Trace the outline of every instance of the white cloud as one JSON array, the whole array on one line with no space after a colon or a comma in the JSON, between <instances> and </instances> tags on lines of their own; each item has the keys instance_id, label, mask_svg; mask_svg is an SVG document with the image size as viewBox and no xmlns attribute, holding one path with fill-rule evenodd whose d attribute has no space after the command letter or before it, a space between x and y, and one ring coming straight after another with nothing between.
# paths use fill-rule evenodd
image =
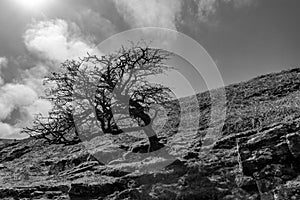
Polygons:
<instances>
[{"instance_id":1,"label":"white cloud","mask_svg":"<svg viewBox=\"0 0 300 200\"><path fill-rule=\"evenodd\" d=\"M11 83L3 85L0 89L0 138L14 138L26 137L23 135L18 135L22 127L30 125L35 114L41 113L46 116L51 107L51 103L46 100L38 98L38 94L30 87L26 85L22 84L16 84ZM9 119L12 112L17 109L22 111L22 115L21 119L18 119L18 123L14 125L3 122L7 119Z\"/></svg>"},{"instance_id":2,"label":"white cloud","mask_svg":"<svg viewBox=\"0 0 300 200\"><path fill-rule=\"evenodd\" d=\"M77 24L81 29L83 33L91 38L90 40L99 42L103 40L117 32L116 30L117 28L111 21L105 18L98 12L96 12L91 9L83 9L77 12L77 19L75 20Z\"/></svg>"},{"instance_id":3,"label":"white cloud","mask_svg":"<svg viewBox=\"0 0 300 200\"><path fill-rule=\"evenodd\" d=\"M116 6L119 12L129 24L133 27L150 27L148 26L157 27L168 28L176 30L176 16L180 13L181 7L181 2L178 0L147 0L143 1L137 0L114 0Z\"/></svg>"},{"instance_id":4,"label":"white cloud","mask_svg":"<svg viewBox=\"0 0 300 200\"><path fill-rule=\"evenodd\" d=\"M48 116L48 112L51 110L52 106L51 102L45 99L37 99L35 102L30 105L22 108L22 114L21 118L15 126L16 127L23 127L32 126L32 122L34 118L35 115L40 113L41 114L44 116Z\"/></svg>"},{"instance_id":5,"label":"white cloud","mask_svg":"<svg viewBox=\"0 0 300 200\"><path fill-rule=\"evenodd\" d=\"M44 77L48 75L50 71L54 70L56 69L52 69L59 66L57 66L53 67L44 65L45 64L40 63L35 66L31 68L24 71L23 72L23 78L22 82L26 85L34 90L39 96L44 94L45 87L44 87L43 83Z\"/></svg>"},{"instance_id":6,"label":"white cloud","mask_svg":"<svg viewBox=\"0 0 300 200\"><path fill-rule=\"evenodd\" d=\"M76 59L87 55L86 52L94 53L100 55L102 54L96 51L93 46L75 23L70 23L60 19L55 20L41 21L35 21L29 25L23 36L24 38L24 42L28 50L39 58L39 61L33 63L32 67L21 71L22 76L18 83L7 83L6 85L1 77L1 69L7 66L7 59L0 57L0 138L14 138L25 137L25 135L20 135L19 133L22 127L30 125L35 114L41 113L46 116L51 108L51 103L44 99L39 99L38 96L44 95L43 78L52 71L58 70L59 63L63 62L68 59ZM83 26L86 21L83 20L89 17L87 16L92 16L98 19L102 19L101 23L97 23L94 28L95 33L101 29L100 33L104 35L109 35L114 30L110 22L91 11L87 11L82 18ZM14 117L16 109L20 113L17 119L12 119L17 123L13 125L11 123L10 117ZM101 27L101 24L105 24L106 25Z\"/></svg>"},{"instance_id":7,"label":"white cloud","mask_svg":"<svg viewBox=\"0 0 300 200\"><path fill-rule=\"evenodd\" d=\"M145 1L137 0L114 0L116 7L118 11L129 25L134 28L147 27L157 27L168 28L176 30L176 22L177 17L180 17L183 2L179 0L143 0ZM197 6L197 16L199 20L203 22L207 22L211 16L213 16L217 13L218 7L221 3L230 4L236 8L240 8L246 6L252 5L255 0L194 0Z\"/></svg>"},{"instance_id":8,"label":"white cloud","mask_svg":"<svg viewBox=\"0 0 300 200\"><path fill-rule=\"evenodd\" d=\"M7 63L8 63L7 58L3 57L0 57L0 70L2 67L6 67Z\"/></svg>"},{"instance_id":9,"label":"white cloud","mask_svg":"<svg viewBox=\"0 0 300 200\"><path fill-rule=\"evenodd\" d=\"M22 84L7 84L0 88L0 108L1 112L0 115L0 120L3 120L7 118L13 110L17 108L22 107L28 106L34 103L38 98L38 97L35 91L27 86Z\"/></svg>"},{"instance_id":10,"label":"white cloud","mask_svg":"<svg viewBox=\"0 0 300 200\"><path fill-rule=\"evenodd\" d=\"M234 7L238 8L246 6L249 6L255 3L255 0L222 0L225 1L227 3L233 3Z\"/></svg>"},{"instance_id":11,"label":"white cloud","mask_svg":"<svg viewBox=\"0 0 300 200\"><path fill-rule=\"evenodd\" d=\"M6 123L4 123L0 121L0 138L4 138L9 139L21 137L18 134L20 130L19 128L16 128Z\"/></svg>"},{"instance_id":12,"label":"white cloud","mask_svg":"<svg viewBox=\"0 0 300 200\"><path fill-rule=\"evenodd\" d=\"M68 59L76 59L80 57L86 56L86 52L93 52L93 47L86 42L81 35L80 30L76 24L72 23L67 23L66 21L59 19L54 20L34 22L26 31L24 37L25 44L28 50L38 55L51 60L62 62Z\"/></svg>"},{"instance_id":13,"label":"white cloud","mask_svg":"<svg viewBox=\"0 0 300 200\"><path fill-rule=\"evenodd\" d=\"M31 117L38 113L40 113L44 116L47 116L48 115L48 111L52 108L51 102L47 101L49 100L41 99L37 99L34 103L27 107L26 106L26 111L27 109L28 113Z\"/></svg>"},{"instance_id":14,"label":"white cloud","mask_svg":"<svg viewBox=\"0 0 300 200\"><path fill-rule=\"evenodd\" d=\"M58 69L59 63L69 59L76 59L85 56L87 52L95 53L93 48L83 37L80 30L76 24L67 22L63 20L58 19L54 20L33 22L25 32L24 37L24 41L26 46L29 51L41 58L38 62L34 63L33 67L22 71L22 76L18 83L10 83L4 84L1 78L0 87L0 138L15 138L26 137L26 135L20 135L19 133L22 127L30 126L35 114L42 113L40 114L47 115L52 106L48 100L37 98L44 94L43 78L51 72ZM18 122L13 125L8 122L10 118L17 109L20 113L18 119L13 119ZM0 58L0 69L7 65L7 60L3 58Z\"/></svg>"},{"instance_id":15,"label":"white cloud","mask_svg":"<svg viewBox=\"0 0 300 200\"><path fill-rule=\"evenodd\" d=\"M209 18L210 17L216 14L218 7L220 3L232 4L234 8L239 8L252 5L255 1L256 0L194 0L196 3L198 7L198 13L197 13L199 21L207 22Z\"/></svg>"},{"instance_id":16,"label":"white cloud","mask_svg":"<svg viewBox=\"0 0 300 200\"><path fill-rule=\"evenodd\" d=\"M217 7L217 0L198 0L198 18L202 21L207 21L209 16L214 15L216 13Z\"/></svg>"},{"instance_id":17,"label":"white cloud","mask_svg":"<svg viewBox=\"0 0 300 200\"><path fill-rule=\"evenodd\" d=\"M4 57L0 57L0 86L4 84L3 76L2 71L2 69L6 67L8 62L7 60L8 59Z\"/></svg>"},{"instance_id":18,"label":"white cloud","mask_svg":"<svg viewBox=\"0 0 300 200\"><path fill-rule=\"evenodd\" d=\"M1 70L7 66L8 62L6 58L1 57L0 60L0 138L17 138L24 137L19 134L21 128L18 124L12 125L4 121L9 119L14 110L26 110L26 114L30 118L22 119L24 123L28 123L28 119L32 119L32 114L29 110L35 110L31 107L39 102L38 95L33 89L26 85L22 84L9 83L5 84L1 76L2 75ZM44 109L47 107L43 108Z\"/></svg>"}]
</instances>

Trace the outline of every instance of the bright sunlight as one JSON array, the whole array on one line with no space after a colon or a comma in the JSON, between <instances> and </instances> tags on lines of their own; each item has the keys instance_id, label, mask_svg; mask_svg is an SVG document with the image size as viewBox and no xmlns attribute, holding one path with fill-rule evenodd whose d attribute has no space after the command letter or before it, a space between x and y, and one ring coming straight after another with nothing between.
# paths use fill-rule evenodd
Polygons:
<instances>
[{"instance_id":1,"label":"bright sunlight","mask_svg":"<svg viewBox=\"0 0 300 200\"><path fill-rule=\"evenodd\" d=\"M49 0L15 0L15 2L25 9L31 10L35 10L39 9L43 7L47 4L48 4Z\"/></svg>"}]
</instances>

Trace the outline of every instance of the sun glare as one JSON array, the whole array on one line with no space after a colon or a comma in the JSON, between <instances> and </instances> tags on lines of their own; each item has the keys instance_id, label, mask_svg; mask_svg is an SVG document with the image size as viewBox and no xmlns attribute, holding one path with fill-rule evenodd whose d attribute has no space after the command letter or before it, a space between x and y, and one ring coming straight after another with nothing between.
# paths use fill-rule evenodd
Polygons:
<instances>
[{"instance_id":1,"label":"sun glare","mask_svg":"<svg viewBox=\"0 0 300 200\"><path fill-rule=\"evenodd\" d=\"M33 10L41 8L44 6L45 6L46 3L50 1L48 0L15 0L16 4L17 3L21 6L26 9Z\"/></svg>"}]
</instances>

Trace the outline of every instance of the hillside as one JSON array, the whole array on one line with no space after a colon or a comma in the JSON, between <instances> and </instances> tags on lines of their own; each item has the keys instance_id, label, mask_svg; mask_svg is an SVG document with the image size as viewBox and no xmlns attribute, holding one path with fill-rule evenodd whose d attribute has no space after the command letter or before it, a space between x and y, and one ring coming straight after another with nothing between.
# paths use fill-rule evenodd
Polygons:
<instances>
[{"instance_id":1,"label":"hillside","mask_svg":"<svg viewBox=\"0 0 300 200\"><path fill-rule=\"evenodd\" d=\"M11 139L0 139L0 145L2 145L15 142L17 140Z\"/></svg>"},{"instance_id":2,"label":"hillside","mask_svg":"<svg viewBox=\"0 0 300 200\"><path fill-rule=\"evenodd\" d=\"M244 199L259 200L281 200L300 199L300 68L265 75L240 83L226 86L226 120L221 132L222 136L209 151L202 151L206 143L203 139L209 128L212 101L208 91L197 95L200 111L200 120L196 130L178 130L180 112L184 117L185 111L180 111L179 102L175 101L163 106L170 111L169 122L159 131L159 135L172 150L176 157L169 166L159 169L155 167L163 163L158 156L150 160L139 162L129 159L129 162L107 166L97 159L97 153L114 151L113 146L118 146L127 149L135 145L140 148L146 141L142 138L136 138L132 135L113 138L113 144L110 136L98 137L93 141L94 148L98 151L93 155L89 154L82 143L74 145L50 145L30 138L23 140L0 144L0 199L120 199L168 199L189 200L196 199L215 200L219 199L234 200ZM152 171L132 170L151 166L154 166ZM188 97L184 98L182 103L193 106ZM212 126L219 126L218 121L214 121Z\"/></svg>"}]
</instances>

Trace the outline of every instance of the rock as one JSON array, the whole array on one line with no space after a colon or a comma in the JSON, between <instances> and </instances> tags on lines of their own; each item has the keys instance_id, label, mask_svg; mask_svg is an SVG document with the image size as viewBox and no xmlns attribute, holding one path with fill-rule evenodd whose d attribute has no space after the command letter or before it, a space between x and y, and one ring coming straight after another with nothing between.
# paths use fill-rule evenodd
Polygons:
<instances>
[{"instance_id":1,"label":"rock","mask_svg":"<svg viewBox=\"0 0 300 200\"><path fill-rule=\"evenodd\" d=\"M99 162L97 161L90 161L82 163L80 165L76 166L75 167L70 169L70 170L65 171L62 173L61 171L60 175L64 175L71 176L69 175L79 174L85 172L89 170L94 170L93 167L99 165Z\"/></svg>"},{"instance_id":2,"label":"rock","mask_svg":"<svg viewBox=\"0 0 300 200\"><path fill-rule=\"evenodd\" d=\"M122 171L117 169L111 168L107 168L103 170L103 172L102 170L100 174L102 175L114 177L122 177L129 174L129 172Z\"/></svg>"},{"instance_id":3,"label":"rock","mask_svg":"<svg viewBox=\"0 0 300 200\"><path fill-rule=\"evenodd\" d=\"M31 151L31 148L28 146L22 146L15 149L12 149L11 151L6 154L2 154L1 152L0 162L12 161L13 160L18 158L27 153Z\"/></svg>"},{"instance_id":4,"label":"rock","mask_svg":"<svg viewBox=\"0 0 300 200\"><path fill-rule=\"evenodd\" d=\"M186 154L183 158L188 160L198 158L199 156L199 154L195 152L188 152L187 155Z\"/></svg>"},{"instance_id":5,"label":"rock","mask_svg":"<svg viewBox=\"0 0 300 200\"><path fill-rule=\"evenodd\" d=\"M255 181L261 199L275 199L273 190L288 181L295 179L297 176L299 168L299 162L297 158L298 144L297 124L291 123L274 126L269 129L265 129L264 131L243 139L239 146L238 150L243 176L238 182L239 186L246 191L253 191ZM246 179L244 177L252 177Z\"/></svg>"},{"instance_id":6,"label":"rock","mask_svg":"<svg viewBox=\"0 0 300 200\"><path fill-rule=\"evenodd\" d=\"M147 153L155 151L157 151L162 148L166 146L164 144L159 142L160 141L156 141L153 145L152 143L151 147L149 143L150 142L142 140L144 141L139 141L133 144L132 149L131 147L131 152L136 153Z\"/></svg>"},{"instance_id":7,"label":"rock","mask_svg":"<svg viewBox=\"0 0 300 200\"><path fill-rule=\"evenodd\" d=\"M84 154L74 157L68 157L61 160L51 165L51 166L48 173L50 175L57 175L61 172L72 169L73 168L79 165L88 161L94 161L93 166L97 163L100 164L97 159L96 159L92 156L88 154Z\"/></svg>"},{"instance_id":8,"label":"rock","mask_svg":"<svg viewBox=\"0 0 300 200\"><path fill-rule=\"evenodd\" d=\"M25 198L30 199L34 199L45 195L45 197L50 197L48 198L42 198L45 199L51 199L55 197L60 196L66 193L69 189L69 187L65 185L55 186L47 185L49 186L35 186L31 185L33 186L26 186L22 187L20 186L12 188L0 188L0 199L6 198L7 197L11 197L15 199L21 199Z\"/></svg>"},{"instance_id":9,"label":"rock","mask_svg":"<svg viewBox=\"0 0 300 200\"><path fill-rule=\"evenodd\" d=\"M116 192L111 195L108 196L104 199L108 200L117 199L119 200L124 199L138 199L149 200L149 195L145 194L143 194L139 188L134 188L132 189L127 189L120 192Z\"/></svg>"},{"instance_id":10,"label":"rock","mask_svg":"<svg viewBox=\"0 0 300 200\"><path fill-rule=\"evenodd\" d=\"M41 196L45 194L44 191L33 191L35 192L31 193L31 196L34 197Z\"/></svg>"},{"instance_id":11,"label":"rock","mask_svg":"<svg viewBox=\"0 0 300 200\"><path fill-rule=\"evenodd\" d=\"M295 156L295 158L299 158L300 154L300 135L298 131L297 133L293 133L286 135L286 138L288 146L293 156Z\"/></svg>"},{"instance_id":12,"label":"rock","mask_svg":"<svg viewBox=\"0 0 300 200\"><path fill-rule=\"evenodd\" d=\"M62 191L47 191L46 190L45 195L48 199L53 199L53 198L61 196L63 193Z\"/></svg>"},{"instance_id":13,"label":"rock","mask_svg":"<svg viewBox=\"0 0 300 200\"><path fill-rule=\"evenodd\" d=\"M291 167L291 165L295 160L290 151L285 139L285 135L295 130L293 125L285 124L287 125L280 125L269 130L263 131L265 132L260 132L254 135L249 137L248 140L244 141L239 144L239 153L244 174L248 176L252 176L254 172L260 171L262 169L268 164L274 163L278 164L282 164L288 167Z\"/></svg>"},{"instance_id":14,"label":"rock","mask_svg":"<svg viewBox=\"0 0 300 200\"><path fill-rule=\"evenodd\" d=\"M278 186L274 191L274 200L299 200L300 198L300 182L298 181L293 181L281 186Z\"/></svg>"},{"instance_id":15,"label":"rock","mask_svg":"<svg viewBox=\"0 0 300 200\"><path fill-rule=\"evenodd\" d=\"M237 176L235 180L235 181L237 185L237 186L250 193L257 192L258 192L258 190L256 182L253 177L247 176Z\"/></svg>"},{"instance_id":16,"label":"rock","mask_svg":"<svg viewBox=\"0 0 300 200\"><path fill-rule=\"evenodd\" d=\"M0 170L7 168L2 164L0 164Z\"/></svg>"},{"instance_id":17,"label":"rock","mask_svg":"<svg viewBox=\"0 0 300 200\"><path fill-rule=\"evenodd\" d=\"M224 137L217 141L213 147L215 149L230 149L234 148L237 144L237 142L240 138L244 138L252 135L257 134L257 130L251 130L247 131L230 135Z\"/></svg>"},{"instance_id":18,"label":"rock","mask_svg":"<svg viewBox=\"0 0 300 200\"><path fill-rule=\"evenodd\" d=\"M116 181L112 181L104 183L98 182L100 183L88 183L90 184L84 183L75 183L71 184L71 188L69 191L69 196L72 198L86 198L91 197L89 198L96 197L104 197L109 195L117 191L121 191L125 189L126 188L126 184L121 182L122 181L114 180Z\"/></svg>"}]
</instances>

